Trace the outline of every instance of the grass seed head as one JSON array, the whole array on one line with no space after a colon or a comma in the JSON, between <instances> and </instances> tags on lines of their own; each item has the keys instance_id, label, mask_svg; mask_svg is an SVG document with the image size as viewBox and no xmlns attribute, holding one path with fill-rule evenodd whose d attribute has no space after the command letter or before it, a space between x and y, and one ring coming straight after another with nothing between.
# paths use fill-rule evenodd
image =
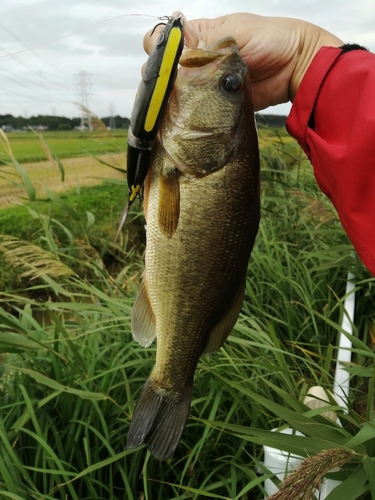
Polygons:
<instances>
[{"instance_id":1,"label":"grass seed head","mask_svg":"<svg viewBox=\"0 0 375 500\"><path fill-rule=\"evenodd\" d=\"M340 449L333 449L324 451L305 460L301 463L297 470L286 477L279 487L279 491L269 497L268 500L314 500L315 491L320 489L326 474L338 467L341 467L352 459L353 455L351 451Z\"/></svg>"}]
</instances>

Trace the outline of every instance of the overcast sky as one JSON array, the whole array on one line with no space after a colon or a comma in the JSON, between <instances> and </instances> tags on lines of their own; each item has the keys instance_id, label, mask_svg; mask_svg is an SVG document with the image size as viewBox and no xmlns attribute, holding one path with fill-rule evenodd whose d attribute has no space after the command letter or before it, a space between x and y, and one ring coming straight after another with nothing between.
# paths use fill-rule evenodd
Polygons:
<instances>
[{"instance_id":1,"label":"overcast sky","mask_svg":"<svg viewBox=\"0 0 375 500\"><path fill-rule=\"evenodd\" d=\"M142 45L143 34L156 24L156 17L169 14L180 9L188 18L211 17L238 12L250 12L262 15L296 17L315 23L334 33L346 42L355 42L365 45L375 53L375 0L191 0L179 3L171 0L104 0L0 0L0 114L11 114L29 117L38 114L54 114L72 117L80 114L75 102L81 101L80 73L84 72L87 85L89 108L100 117L109 116L111 104L115 114L130 116L137 87L140 80L141 67L146 58ZM288 104L266 110L279 114L287 114L289 110ZM87 29L71 34L93 24ZM32 50L24 49L40 46Z\"/></svg>"}]
</instances>

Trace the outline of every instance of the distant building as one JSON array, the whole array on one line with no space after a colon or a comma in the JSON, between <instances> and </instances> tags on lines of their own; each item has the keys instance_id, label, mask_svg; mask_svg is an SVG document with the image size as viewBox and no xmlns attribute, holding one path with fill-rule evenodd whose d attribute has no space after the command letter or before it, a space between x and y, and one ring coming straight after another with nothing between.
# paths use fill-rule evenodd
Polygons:
<instances>
[{"instance_id":1,"label":"distant building","mask_svg":"<svg viewBox=\"0 0 375 500\"><path fill-rule=\"evenodd\" d=\"M49 127L42 125L28 125L30 126L25 126L21 128L25 131L30 131L30 129L32 129L39 132L45 131L49 129Z\"/></svg>"},{"instance_id":2,"label":"distant building","mask_svg":"<svg viewBox=\"0 0 375 500\"><path fill-rule=\"evenodd\" d=\"M14 130L12 126L8 125L4 125L1 127L4 132L13 132L13 130Z\"/></svg>"}]
</instances>

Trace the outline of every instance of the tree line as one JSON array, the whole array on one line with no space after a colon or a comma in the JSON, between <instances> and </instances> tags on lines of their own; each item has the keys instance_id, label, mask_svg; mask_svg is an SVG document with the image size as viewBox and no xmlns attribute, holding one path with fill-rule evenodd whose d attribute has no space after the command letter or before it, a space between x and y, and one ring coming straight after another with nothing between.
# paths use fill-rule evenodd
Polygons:
<instances>
[{"instance_id":1,"label":"tree line","mask_svg":"<svg viewBox=\"0 0 375 500\"><path fill-rule=\"evenodd\" d=\"M16 117L10 114L5 115L0 115L0 127L2 128L9 127L15 130L22 130L31 127L40 127L38 126L46 127L50 130L71 130L81 125L81 117L69 118L63 116L43 115L31 116L30 118ZM117 115L114 116L115 128L128 128L130 121L128 118ZM103 117L101 119L106 126L109 126L110 121L110 117Z\"/></svg>"},{"instance_id":2,"label":"tree line","mask_svg":"<svg viewBox=\"0 0 375 500\"><path fill-rule=\"evenodd\" d=\"M50 130L71 130L81 125L81 117L69 118L62 116L43 115L31 116L30 118L16 117L10 114L0 115L0 127L4 128L9 127L15 130L21 130L30 127L37 127L41 126L46 127ZM274 115L264 115L256 113L255 117L258 125L273 127L281 127L285 126L286 116ZM115 128L128 128L130 123L129 118L117 115L114 117ZM104 117L100 120L109 128L111 117Z\"/></svg>"},{"instance_id":3,"label":"tree line","mask_svg":"<svg viewBox=\"0 0 375 500\"><path fill-rule=\"evenodd\" d=\"M282 115L272 115L255 113L256 123L258 123L256 124L265 126L278 128L279 127L284 127L287 117Z\"/></svg>"}]
</instances>

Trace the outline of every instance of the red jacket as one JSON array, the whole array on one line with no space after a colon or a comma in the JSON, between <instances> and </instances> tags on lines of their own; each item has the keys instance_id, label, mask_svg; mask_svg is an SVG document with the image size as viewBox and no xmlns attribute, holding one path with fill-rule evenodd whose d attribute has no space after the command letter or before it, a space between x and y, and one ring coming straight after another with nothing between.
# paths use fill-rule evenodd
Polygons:
<instances>
[{"instance_id":1,"label":"red jacket","mask_svg":"<svg viewBox=\"0 0 375 500\"><path fill-rule=\"evenodd\" d=\"M314 58L303 79L297 92L286 126L289 133L296 138L312 163L316 179L323 192L329 197L336 209L343 226L361 259L375 277L375 54L362 50L354 50L343 54L340 48L322 47Z\"/></svg>"}]
</instances>

